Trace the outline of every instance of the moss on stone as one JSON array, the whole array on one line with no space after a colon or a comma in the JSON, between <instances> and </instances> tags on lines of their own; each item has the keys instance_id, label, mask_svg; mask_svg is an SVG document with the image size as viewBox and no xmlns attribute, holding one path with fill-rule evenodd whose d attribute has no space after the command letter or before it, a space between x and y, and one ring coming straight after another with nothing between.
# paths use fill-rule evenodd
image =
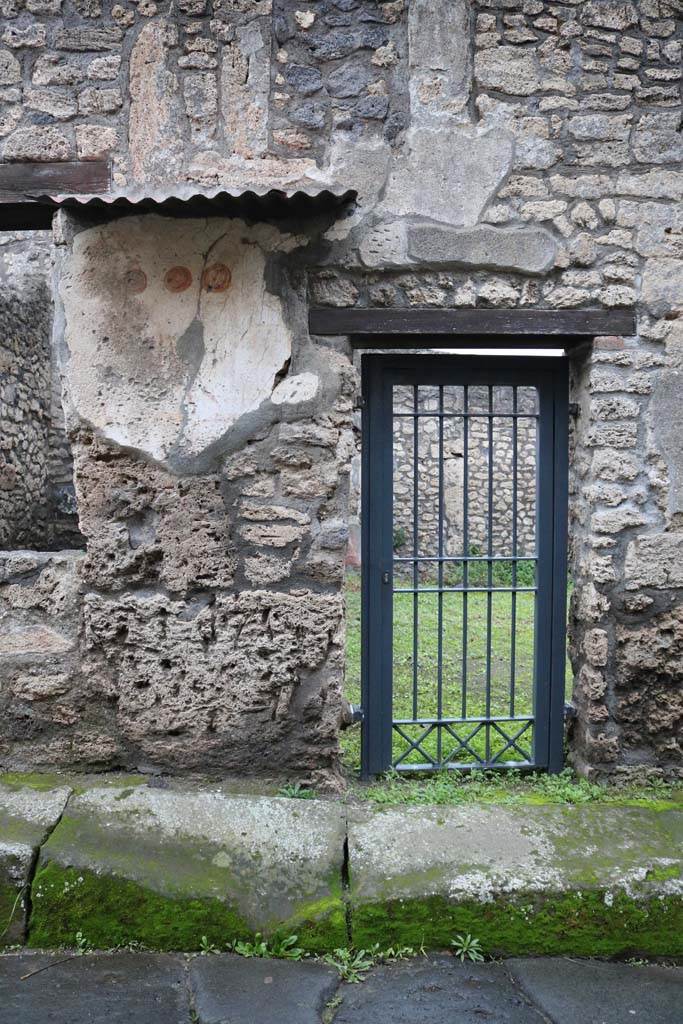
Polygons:
<instances>
[{"instance_id":1,"label":"moss on stone","mask_svg":"<svg viewBox=\"0 0 683 1024\"><path fill-rule=\"evenodd\" d=\"M297 944L308 952L317 953L328 952L348 944L345 907L338 898L333 896L304 905L298 913L277 929L277 934L283 937L293 934L298 935Z\"/></svg>"},{"instance_id":2,"label":"moss on stone","mask_svg":"<svg viewBox=\"0 0 683 1024\"><path fill-rule=\"evenodd\" d=\"M32 913L29 928L28 944L35 948L49 948L74 945L76 932L81 932L94 948L105 948L137 941L151 949L191 951L199 950L203 936L220 949L235 939L251 939L257 930L285 936L295 933L302 948L312 952L325 952L347 943L343 905L339 897L333 896L303 905L294 917L271 928L253 928L233 907L219 899L161 895L133 881L49 862L37 871L32 890Z\"/></svg>"},{"instance_id":3,"label":"moss on stone","mask_svg":"<svg viewBox=\"0 0 683 1024\"><path fill-rule=\"evenodd\" d=\"M198 950L204 934L212 944L223 946L234 938L250 938L253 932L236 912L218 899L169 898L153 892L131 881L49 863L37 872L32 889L32 912L29 924L28 944L36 949L75 945L75 934L80 931L94 948L106 948L135 941L157 950Z\"/></svg>"},{"instance_id":4,"label":"moss on stone","mask_svg":"<svg viewBox=\"0 0 683 1024\"><path fill-rule=\"evenodd\" d=\"M529 896L484 903L476 901L451 902L440 896L382 902L356 907L351 918L354 946L361 947L377 943L382 947L397 945L432 948L447 948L455 934L469 933L478 938L486 953L509 955L542 954L550 955L605 956L636 954L667 956L683 956L683 902L676 896L636 899L623 892L585 891L554 897Z\"/></svg>"},{"instance_id":5,"label":"moss on stone","mask_svg":"<svg viewBox=\"0 0 683 1024\"><path fill-rule=\"evenodd\" d=\"M0 776L0 783L12 789L19 789L27 787L42 792L50 791L69 784L65 777L55 773L21 772L2 772Z\"/></svg>"},{"instance_id":6,"label":"moss on stone","mask_svg":"<svg viewBox=\"0 0 683 1024\"><path fill-rule=\"evenodd\" d=\"M21 936L23 929L23 917L24 913L22 901L19 897L21 889L7 882L0 880L0 945L11 941Z\"/></svg>"}]
</instances>

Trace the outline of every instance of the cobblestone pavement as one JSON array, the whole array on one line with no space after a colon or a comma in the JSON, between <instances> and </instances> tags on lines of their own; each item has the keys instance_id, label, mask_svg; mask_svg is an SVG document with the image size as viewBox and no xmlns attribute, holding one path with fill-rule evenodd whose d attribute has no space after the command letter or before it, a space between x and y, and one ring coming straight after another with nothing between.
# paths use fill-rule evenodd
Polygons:
<instances>
[{"instance_id":1,"label":"cobblestone pavement","mask_svg":"<svg viewBox=\"0 0 683 1024\"><path fill-rule=\"evenodd\" d=\"M188 956L141 953L92 954L65 960L60 954L22 953L0 956L0 1024L135 1024L368 1024L565 1024L679 1024L683 997L683 968L549 958L510 960L479 965L462 964L448 956L433 956L376 968L361 985L340 984L335 972L316 963L246 959L228 955Z\"/></svg>"}]
</instances>

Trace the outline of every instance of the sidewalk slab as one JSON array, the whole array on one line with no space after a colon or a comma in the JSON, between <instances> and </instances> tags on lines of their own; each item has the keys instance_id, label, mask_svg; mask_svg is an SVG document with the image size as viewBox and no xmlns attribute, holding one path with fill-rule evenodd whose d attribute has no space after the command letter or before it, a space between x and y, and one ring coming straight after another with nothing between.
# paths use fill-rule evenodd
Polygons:
<instances>
[{"instance_id":1,"label":"sidewalk slab","mask_svg":"<svg viewBox=\"0 0 683 1024\"><path fill-rule=\"evenodd\" d=\"M380 968L374 971L362 985L344 987L343 1003L334 1018L334 1024L453 1024L514 1024L544 1024L545 1019L531 1004L510 979L502 965L494 964L475 965L461 964L452 957L436 957L428 959L423 958Z\"/></svg>"},{"instance_id":2,"label":"sidewalk slab","mask_svg":"<svg viewBox=\"0 0 683 1024\"><path fill-rule=\"evenodd\" d=\"M506 968L533 1002L553 1021L592 1024L623 1024L630 1021L657 1024L680 1024L683 1004L683 969L648 965L636 966L627 964L592 961L578 961L550 959L512 960L505 963Z\"/></svg>"},{"instance_id":3,"label":"sidewalk slab","mask_svg":"<svg viewBox=\"0 0 683 1024\"><path fill-rule=\"evenodd\" d=\"M235 956L213 955L194 959L190 966L190 982L198 1024L312 1024L319 1024L326 1004L332 999L339 985L337 972L313 963L260 959L246 959Z\"/></svg>"},{"instance_id":4,"label":"sidewalk slab","mask_svg":"<svg viewBox=\"0 0 683 1024\"><path fill-rule=\"evenodd\" d=\"M118 953L77 957L65 963L57 963L64 955L26 954L0 957L0 1024L99 1024L105 1022L111 1024L189 1024L190 1008L183 961L178 957ZM21 977L51 963L55 965L23 981Z\"/></svg>"},{"instance_id":5,"label":"sidewalk slab","mask_svg":"<svg viewBox=\"0 0 683 1024\"><path fill-rule=\"evenodd\" d=\"M23 941L25 935L27 895L31 871L40 846L54 827L63 811L71 791L68 787L60 787L45 791L24 786L12 786L0 784L0 946Z\"/></svg>"},{"instance_id":6,"label":"sidewalk slab","mask_svg":"<svg viewBox=\"0 0 683 1024\"><path fill-rule=\"evenodd\" d=\"M161 789L142 786L91 788L73 797L60 823L41 850L33 887L29 942L35 949L73 944L76 931L81 931L93 947L102 948L138 941L152 949L198 950L203 936L222 950L234 939L261 934L297 934L299 946L319 950L347 944L342 885L345 820L341 806L327 801L231 796L219 787Z\"/></svg>"},{"instance_id":7,"label":"sidewalk slab","mask_svg":"<svg viewBox=\"0 0 683 1024\"><path fill-rule=\"evenodd\" d=\"M354 810L350 815L348 840L353 939L357 947L372 943L446 949L455 933L473 934L488 954L661 955L683 955L683 813L678 810L591 804L527 806L475 805Z\"/></svg>"}]
</instances>

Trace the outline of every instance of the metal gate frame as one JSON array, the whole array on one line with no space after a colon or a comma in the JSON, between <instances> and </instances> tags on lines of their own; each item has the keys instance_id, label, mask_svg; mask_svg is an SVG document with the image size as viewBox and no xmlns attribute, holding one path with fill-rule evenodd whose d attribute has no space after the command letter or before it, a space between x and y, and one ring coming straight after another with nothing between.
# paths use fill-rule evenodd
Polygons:
<instances>
[{"instance_id":1,"label":"metal gate frame","mask_svg":"<svg viewBox=\"0 0 683 1024\"><path fill-rule=\"evenodd\" d=\"M392 764L393 709L392 704L393 600L393 469L392 388L394 384L511 385L537 387L539 398L538 438L537 557L537 610L535 648L533 767L558 773L563 767L564 691L566 626L568 465L568 361L566 357L527 357L424 354L363 354L362 359L362 558L361 653L362 737L361 774L365 778L385 772Z\"/></svg>"}]
</instances>

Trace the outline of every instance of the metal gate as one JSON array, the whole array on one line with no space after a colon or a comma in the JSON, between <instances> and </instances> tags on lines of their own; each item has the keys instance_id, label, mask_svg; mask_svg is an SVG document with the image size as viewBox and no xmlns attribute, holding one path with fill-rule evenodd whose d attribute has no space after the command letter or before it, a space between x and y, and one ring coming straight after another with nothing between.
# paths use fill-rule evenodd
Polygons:
<instances>
[{"instance_id":1,"label":"metal gate","mask_svg":"<svg viewBox=\"0 0 683 1024\"><path fill-rule=\"evenodd\" d=\"M567 364L564 358L481 357L438 355L364 355L363 360L363 471L362 484L363 578L362 633L363 775L368 776L394 767L397 771L513 767L562 768L565 655L567 455Z\"/></svg>"}]
</instances>

